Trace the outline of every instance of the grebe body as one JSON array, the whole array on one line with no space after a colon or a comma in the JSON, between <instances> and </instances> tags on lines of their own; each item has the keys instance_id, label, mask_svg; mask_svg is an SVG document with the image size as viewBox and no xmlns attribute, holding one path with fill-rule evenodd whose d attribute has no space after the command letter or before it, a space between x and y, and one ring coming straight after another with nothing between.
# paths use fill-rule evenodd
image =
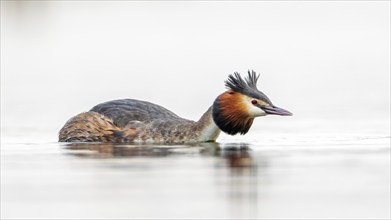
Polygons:
<instances>
[{"instance_id":1,"label":"grebe body","mask_svg":"<svg viewBox=\"0 0 391 220\"><path fill-rule=\"evenodd\" d=\"M213 121L210 109L204 114L198 122L184 119L163 107L149 102L131 99L123 99L119 100L109 101L98 105L94 107L88 112L82 113L70 119L60 131L59 140L66 142L112 142L123 143L127 142L142 143L178 143L215 141L220 131Z\"/></svg>"},{"instance_id":2,"label":"grebe body","mask_svg":"<svg viewBox=\"0 0 391 220\"><path fill-rule=\"evenodd\" d=\"M246 134L250 128L255 117L264 116L269 114L284 115L291 115L290 112L274 106L266 96L256 88L258 77L254 71L249 71L247 79L243 80L239 74L230 75L226 83L228 90L217 97L213 104L201 117L198 121L188 120L180 117L163 107L149 102L132 99L125 99L109 101L97 105L87 112L81 113L68 120L59 133L59 142L102 142L125 143L189 143L215 141L219 135L221 131L231 135L239 134Z\"/></svg>"}]
</instances>

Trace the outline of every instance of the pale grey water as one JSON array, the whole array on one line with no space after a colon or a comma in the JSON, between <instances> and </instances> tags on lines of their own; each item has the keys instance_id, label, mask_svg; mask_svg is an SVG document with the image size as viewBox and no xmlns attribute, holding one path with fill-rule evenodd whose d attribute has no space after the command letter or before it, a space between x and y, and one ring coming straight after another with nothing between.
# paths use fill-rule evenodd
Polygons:
<instances>
[{"instance_id":1,"label":"pale grey water","mask_svg":"<svg viewBox=\"0 0 391 220\"><path fill-rule=\"evenodd\" d=\"M31 219L76 219L85 218L92 219L175 218L274 219L390 219L390 137L375 135L311 135L303 136L262 134L263 139L253 140L258 136L260 131L254 130L247 138L237 139L223 139L218 143L207 143L196 145L161 146L157 145L64 144L37 141L30 143L20 141L2 142L1 157L1 211L2 219L22 218Z\"/></svg>"},{"instance_id":2,"label":"pale grey water","mask_svg":"<svg viewBox=\"0 0 391 220\"><path fill-rule=\"evenodd\" d=\"M64 1L1 1L1 219L24 218L28 219L93 218L119 219L142 218L197 218L326 219L390 219L390 1L325 1L195 2L173 1L169 2L97 1L72 2ZM57 143L57 132L70 117L104 101L121 98L136 98L157 103L186 118L197 119L224 89L223 81L234 71L244 72L251 68L261 73L259 86L276 105L294 112L294 117L267 117L256 119L249 133L244 136L221 135L217 143L194 146L68 145Z\"/></svg>"}]
</instances>

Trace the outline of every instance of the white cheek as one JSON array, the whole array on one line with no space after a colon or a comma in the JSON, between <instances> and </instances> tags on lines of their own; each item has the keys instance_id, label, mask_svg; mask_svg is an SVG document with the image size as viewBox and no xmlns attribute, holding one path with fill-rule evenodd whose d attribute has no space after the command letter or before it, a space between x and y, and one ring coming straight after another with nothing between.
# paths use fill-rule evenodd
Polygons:
<instances>
[{"instance_id":1,"label":"white cheek","mask_svg":"<svg viewBox=\"0 0 391 220\"><path fill-rule=\"evenodd\" d=\"M247 103L247 109L250 115L253 117L265 116L267 115L265 111L264 111L260 108L255 106L252 104L248 102Z\"/></svg>"}]
</instances>

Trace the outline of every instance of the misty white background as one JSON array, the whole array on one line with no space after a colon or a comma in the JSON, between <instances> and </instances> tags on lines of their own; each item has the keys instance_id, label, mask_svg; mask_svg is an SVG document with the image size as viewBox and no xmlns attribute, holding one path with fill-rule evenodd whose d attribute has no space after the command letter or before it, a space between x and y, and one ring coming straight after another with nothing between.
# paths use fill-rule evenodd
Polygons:
<instances>
[{"instance_id":1,"label":"misty white background","mask_svg":"<svg viewBox=\"0 0 391 220\"><path fill-rule=\"evenodd\" d=\"M3 135L15 133L26 135L31 132L46 131L51 142L56 140L58 131L69 118L102 102L122 98L133 98L150 101L161 105L186 118L197 120L224 89L224 81L228 75L236 71L244 73L250 68L260 73L259 88L278 106L294 112L294 117L268 117L255 120L254 129L292 133L299 132L343 132L388 134L390 127L390 1L300 1L296 2L284 1L216 2L178 1L163 2L103 1L26 1L1 1L1 126Z\"/></svg>"}]
</instances>

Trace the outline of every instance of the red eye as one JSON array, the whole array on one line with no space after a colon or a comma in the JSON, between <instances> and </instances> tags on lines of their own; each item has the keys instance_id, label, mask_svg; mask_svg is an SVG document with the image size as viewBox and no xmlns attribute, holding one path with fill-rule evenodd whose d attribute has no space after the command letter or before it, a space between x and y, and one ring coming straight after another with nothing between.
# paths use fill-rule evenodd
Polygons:
<instances>
[{"instance_id":1,"label":"red eye","mask_svg":"<svg viewBox=\"0 0 391 220\"><path fill-rule=\"evenodd\" d=\"M254 105L258 104L258 101L257 100L253 100L250 102Z\"/></svg>"}]
</instances>

